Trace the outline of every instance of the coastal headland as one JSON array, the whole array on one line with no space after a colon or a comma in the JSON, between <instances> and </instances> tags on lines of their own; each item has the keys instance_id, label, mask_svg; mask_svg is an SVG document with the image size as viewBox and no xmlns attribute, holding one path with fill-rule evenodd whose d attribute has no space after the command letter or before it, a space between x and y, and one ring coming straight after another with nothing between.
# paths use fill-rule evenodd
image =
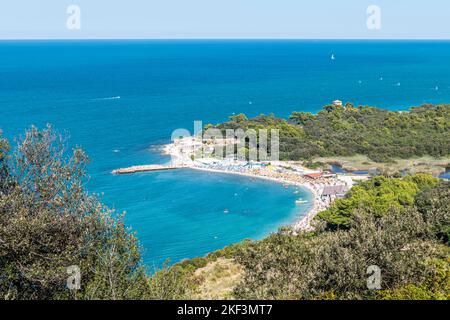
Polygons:
<instances>
[{"instance_id":1,"label":"coastal headland","mask_svg":"<svg viewBox=\"0 0 450 320\"><path fill-rule=\"evenodd\" d=\"M173 138L173 142L163 148L165 154L171 157L171 162L166 165L147 165L115 170L114 174L122 174L185 168L221 173L236 174L249 177L269 180L288 185L295 185L307 189L312 193L314 202L310 211L299 221L294 224L294 230L311 230L311 222L318 213L327 209L335 200L346 196L347 192L360 180L368 180L374 175L382 175L390 177L421 173L429 173L436 177L445 177L450 166L448 136L448 115L450 111L450 105L425 105L405 111L391 111L365 106L356 107L350 103L343 105L342 101L336 100L315 115L303 112L295 112L287 119L278 118L273 115L261 115L250 119L244 114L233 115L228 122L217 125L206 125L202 134ZM295 204L304 204L304 199L298 199Z\"/></svg>"}]
</instances>

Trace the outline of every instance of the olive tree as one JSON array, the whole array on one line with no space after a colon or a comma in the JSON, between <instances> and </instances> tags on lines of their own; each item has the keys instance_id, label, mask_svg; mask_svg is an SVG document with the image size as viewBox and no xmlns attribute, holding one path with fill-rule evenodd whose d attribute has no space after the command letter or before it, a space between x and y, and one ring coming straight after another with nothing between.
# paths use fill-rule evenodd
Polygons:
<instances>
[{"instance_id":1,"label":"olive tree","mask_svg":"<svg viewBox=\"0 0 450 320\"><path fill-rule=\"evenodd\" d=\"M33 127L20 139L14 153L8 159L5 140L0 140L0 165L4 167L0 176L0 187L8 181L8 188L0 189L0 296L4 299L114 299L145 298L148 290L148 281L142 265L138 242L133 234L125 227L122 216L103 205L95 195L88 194L85 190L87 155L79 148L68 150L66 140L48 125L43 131ZM80 269L80 286L72 290L67 289L68 269L73 265Z\"/></svg>"}]
</instances>

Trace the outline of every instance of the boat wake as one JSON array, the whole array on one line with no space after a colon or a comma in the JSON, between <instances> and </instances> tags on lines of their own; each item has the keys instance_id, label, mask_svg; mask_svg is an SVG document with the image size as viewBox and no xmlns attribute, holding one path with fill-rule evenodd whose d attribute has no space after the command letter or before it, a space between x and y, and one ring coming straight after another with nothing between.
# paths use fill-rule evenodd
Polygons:
<instances>
[{"instance_id":1,"label":"boat wake","mask_svg":"<svg viewBox=\"0 0 450 320\"><path fill-rule=\"evenodd\" d=\"M101 98L94 99L92 100L97 101L112 100L118 100L122 98L119 96L113 96L115 97L111 97Z\"/></svg>"}]
</instances>

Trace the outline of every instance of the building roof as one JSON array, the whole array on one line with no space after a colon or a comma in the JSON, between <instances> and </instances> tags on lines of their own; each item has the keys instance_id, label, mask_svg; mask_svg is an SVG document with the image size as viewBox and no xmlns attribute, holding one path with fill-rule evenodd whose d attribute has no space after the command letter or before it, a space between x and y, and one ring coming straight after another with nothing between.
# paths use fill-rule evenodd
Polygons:
<instances>
[{"instance_id":1,"label":"building roof","mask_svg":"<svg viewBox=\"0 0 450 320\"><path fill-rule=\"evenodd\" d=\"M322 194L322 195L327 196L332 196L344 194L348 191L348 187L344 185L336 185L334 186L325 186L323 191Z\"/></svg>"},{"instance_id":2,"label":"building roof","mask_svg":"<svg viewBox=\"0 0 450 320\"><path fill-rule=\"evenodd\" d=\"M305 174L305 176L310 178L315 179L319 178L323 176L323 173L308 173L310 174Z\"/></svg>"}]
</instances>

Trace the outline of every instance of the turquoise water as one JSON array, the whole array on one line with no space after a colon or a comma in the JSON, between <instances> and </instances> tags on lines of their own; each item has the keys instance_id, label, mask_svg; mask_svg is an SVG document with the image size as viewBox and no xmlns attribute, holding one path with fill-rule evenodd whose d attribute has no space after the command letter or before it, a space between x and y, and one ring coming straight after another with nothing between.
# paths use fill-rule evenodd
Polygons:
<instances>
[{"instance_id":1,"label":"turquoise water","mask_svg":"<svg viewBox=\"0 0 450 320\"><path fill-rule=\"evenodd\" d=\"M298 195L278 184L239 177L187 171L169 172L116 177L109 174L112 169L139 164L167 162L167 158L160 155L157 147L168 142L172 131L177 128L192 129L194 120L202 120L205 124L221 122L234 112L244 112L251 116L272 112L285 117L293 111L317 111L324 105L335 99L393 109L400 109L419 104L450 102L450 42L284 41L116 41L9 42L0 42L0 125L8 139L20 133L32 124L42 126L51 122L59 131L68 130L72 143L82 146L91 156L89 191L104 193L104 201L120 211L127 211L126 222L138 232L138 237L145 249L144 258L149 267L158 266L167 258L177 261L184 258L198 256L245 238L259 238L302 215L307 208L297 208L293 201L300 196L310 197L305 191ZM336 58L333 62L330 58L333 53Z\"/></svg>"}]
</instances>

